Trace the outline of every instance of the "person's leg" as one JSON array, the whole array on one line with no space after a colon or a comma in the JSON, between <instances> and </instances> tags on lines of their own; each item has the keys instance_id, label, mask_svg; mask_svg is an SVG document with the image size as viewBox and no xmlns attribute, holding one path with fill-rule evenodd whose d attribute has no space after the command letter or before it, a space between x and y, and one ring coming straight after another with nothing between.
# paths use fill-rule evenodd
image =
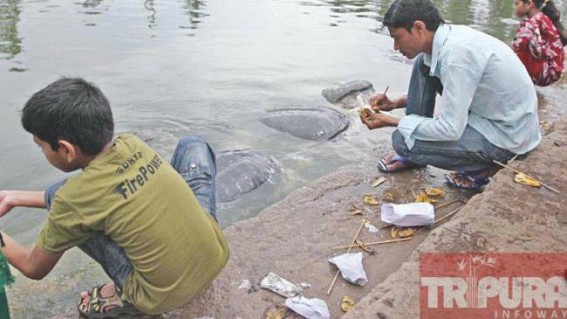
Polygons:
<instances>
[{"instance_id":1,"label":"person's leg","mask_svg":"<svg viewBox=\"0 0 567 319\"><path fill-rule=\"evenodd\" d=\"M424 64L424 55L420 54L416 59L414 63L407 95L407 99L406 114L411 115L418 115L426 117L433 117L436 99L437 93L441 94L443 90L443 86L438 78L429 75L430 68ZM402 156L398 153L391 153L380 160L378 164L378 169L383 172L392 173L403 169L421 166Z\"/></svg>"},{"instance_id":2,"label":"person's leg","mask_svg":"<svg viewBox=\"0 0 567 319\"><path fill-rule=\"evenodd\" d=\"M429 165L448 170L461 171L472 173L493 170L498 166L492 160L506 162L516 154L500 148L492 144L482 135L477 131L471 127L467 126L461 138L457 141L437 142L417 141L411 150L408 149L401 134L397 130L393 133L392 138L394 149L400 155L406 158L413 163L420 165Z\"/></svg>"},{"instance_id":3,"label":"person's leg","mask_svg":"<svg viewBox=\"0 0 567 319\"><path fill-rule=\"evenodd\" d=\"M208 212L217 220L216 211L216 192L215 188L216 172L216 161L215 154L211 147L202 137L191 135L185 137L180 140L172 157L171 164L182 176L192 190L202 207Z\"/></svg>"}]
</instances>

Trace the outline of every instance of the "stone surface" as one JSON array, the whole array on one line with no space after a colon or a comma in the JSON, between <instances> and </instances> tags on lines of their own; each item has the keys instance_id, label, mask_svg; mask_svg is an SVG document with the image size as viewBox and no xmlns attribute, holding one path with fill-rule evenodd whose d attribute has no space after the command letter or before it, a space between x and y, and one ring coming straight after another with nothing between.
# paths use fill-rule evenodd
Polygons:
<instances>
[{"instance_id":1,"label":"stone surface","mask_svg":"<svg viewBox=\"0 0 567 319\"><path fill-rule=\"evenodd\" d=\"M562 194L557 194L545 188L536 189L512 182L514 174L508 170L501 170L483 193L473 197L463 209L449 222L443 227L435 230L412 254L408 261L403 264L401 268L359 302L353 310L343 317L344 319L367 318L385 318L392 319L419 318L419 255L423 252L559 252L564 252L567 245L567 197L565 196L567 179L566 155L567 151L567 118L555 122L555 131L546 137L540 146L523 161L517 161L512 164L515 168L559 190ZM481 249L475 243L481 237L487 241Z\"/></svg>"}]
</instances>

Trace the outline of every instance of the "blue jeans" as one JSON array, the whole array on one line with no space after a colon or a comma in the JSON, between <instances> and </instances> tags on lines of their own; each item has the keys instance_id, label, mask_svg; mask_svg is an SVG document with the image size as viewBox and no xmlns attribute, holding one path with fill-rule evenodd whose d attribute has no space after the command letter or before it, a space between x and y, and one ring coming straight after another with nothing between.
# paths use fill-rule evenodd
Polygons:
<instances>
[{"instance_id":1,"label":"blue jeans","mask_svg":"<svg viewBox=\"0 0 567 319\"><path fill-rule=\"evenodd\" d=\"M174 153L171 162L174 169L178 171L192 190L202 207L212 215L216 221L216 198L215 191L216 169L216 161L214 152L207 142L202 138L194 135L185 137L180 140ZM132 266L125 254L123 249L108 236L102 233L98 233L77 247L82 250L102 266L107 275L111 278L116 285L122 288L132 270ZM57 191L66 181L62 181L48 187L45 193L45 200L47 208L49 209Z\"/></svg>"},{"instance_id":2,"label":"blue jeans","mask_svg":"<svg viewBox=\"0 0 567 319\"><path fill-rule=\"evenodd\" d=\"M427 141L417 140L410 151L407 146L401 133L396 130L392 136L393 147L398 154L407 158L412 162L419 165L429 165L448 170L475 172L495 168L494 160L506 162L516 154L498 147L489 142L485 137L472 127L467 126L461 138L456 141ZM443 87L438 78L429 75L429 68L423 63L423 53L416 58L414 64L407 96L407 108L406 113L429 117L433 116L437 92L442 95Z\"/></svg>"}]
</instances>

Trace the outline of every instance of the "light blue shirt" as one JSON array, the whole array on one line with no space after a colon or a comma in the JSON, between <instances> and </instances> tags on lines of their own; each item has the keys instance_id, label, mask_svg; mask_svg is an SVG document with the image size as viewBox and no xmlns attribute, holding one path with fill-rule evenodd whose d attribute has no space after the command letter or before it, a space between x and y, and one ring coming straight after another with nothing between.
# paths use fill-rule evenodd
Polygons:
<instances>
[{"instance_id":1,"label":"light blue shirt","mask_svg":"<svg viewBox=\"0 0 567 319\"><path fill-rule=\"evenodd\" d=\"M399 121L398 130L404 137L407 145L411 150L416 140L431 141L455 141L460 139L468 124L485 136L488 141L497 146L517 154L523 154L535 148L541 140L537 110L537 98L535 88L525 68L514 52L503 42L493 37L465 26L453 25L440 25L434 36L432 54L425 54L424 62L431 67L430 75L440 78L443 88L441 111L431 118L408 114Z\"/></svg>"}]
</instances>

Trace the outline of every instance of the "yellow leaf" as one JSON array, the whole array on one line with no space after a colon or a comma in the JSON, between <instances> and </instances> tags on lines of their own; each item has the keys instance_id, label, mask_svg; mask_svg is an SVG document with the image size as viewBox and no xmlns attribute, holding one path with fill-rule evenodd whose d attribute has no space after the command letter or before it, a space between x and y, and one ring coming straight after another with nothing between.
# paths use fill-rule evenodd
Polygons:
<instances>
[{"instance_id":1,"label":"yellow leaf","mask_svg":"<svg viewBox=\"0 0 567 319\"><path fill-rule=\"evenodd\" d=\"M372 187L376 187L380 185L386 181L387 179L385 177L381 177L377 179L372 183Z\"/></svg>"},{"instance_id":2,"label":"yellow leaf","mask_svg":"<svg viewBox=\"0 0 567 319\"><path fill-rule=\"evenodd\" d=\"M390 230L390 234L391 238L395 239L398 238L399 230L396 226L392 226L392 228Z\"/></svg>"},{"instance_id":3,"label":"yellow leaf","mask_svg":"<svg viewBox=\"0 0 567 319\"><path fill-rule=\"evenodd\" d=\"M517 173L514 179L514 182L530 186L535 187L541 187L542 185L540 182L522 173Z\"/></svg>"},{"instance_id":4,"label":"yellow leaf","mask_svg":"<svg viewBox=\"0 0 567 319\"><path fill-rule=\"evenodd\" d=\"M345 312L347 312L352 309L352 308L355 304L355 301L350 297L346 296L342 298L341 305L341 309Z\"/></svg>"},{"instance_id":5,"label":"yellow leaf","mask_svg":"<svg viewBox=\"0 0 567 319\"><path fill-rule=\"evenodd\" d=\"M412 228L406 228L408 229L399 230L398 235L400 238L404 238L411 237L415 232L416 231Z\"/></svg>"},{"instance_id":6,"label":"yellow leaf","mask_svg":"<svg viewBox=\"0 0 567 319\"><path fill-rule=\"evenodd\" d=\"M445 195L445 191L443 189L435 188L429 188L425 190L425 193L429 196L443 196Z\"/></svg>"},{"instance_id":7,"label":"yellow leaf","mask_svg":"<svg viewBox=\"0 0 567 319\"><path fill-rule=\"evenodd\" d=\"M417 202L434 203L438 201L431 198L425 193L421 193L417 195L416 196L415 201Z\"/></svg>"},{"instance_id":8,"label":"yellow leaf","mask_svg":"<svg viewBox=\"0 0 567 319\"><path fill-rule=\"evenodd\" d=\"M371 206L375 206L379 205L379 203L377 199L371 194L365 194L363 197L363 202L367 205Z\"/></svg>"}]
</instances>

